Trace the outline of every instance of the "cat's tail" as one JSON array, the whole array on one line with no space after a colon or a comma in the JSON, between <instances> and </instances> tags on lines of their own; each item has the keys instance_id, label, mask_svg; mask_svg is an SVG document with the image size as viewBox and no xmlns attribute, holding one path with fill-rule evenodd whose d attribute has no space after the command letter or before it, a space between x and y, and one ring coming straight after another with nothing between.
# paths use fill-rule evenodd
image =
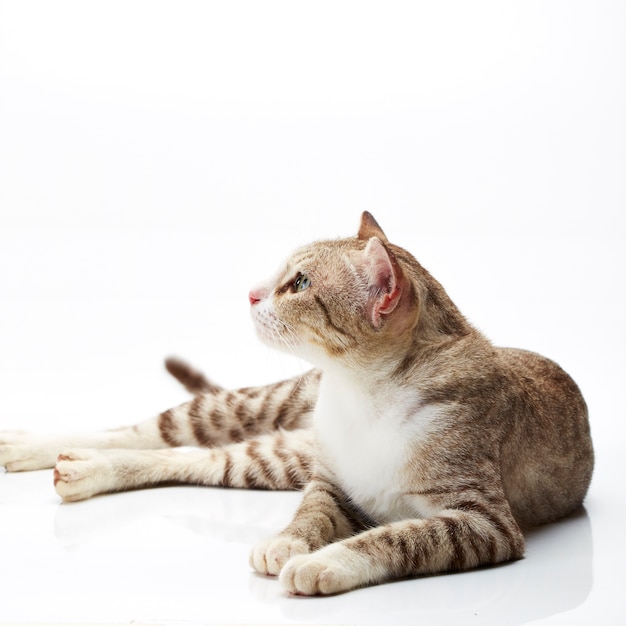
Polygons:
<instances>
[{"instance_id":1,"label":"cat's tail","mask_svg":"<svg viewBox=\"0 0 626 626\"><path fill-rule=\"evenodd\" d=\"M184 361L175 357L168 357L165 361L165 366L168 372L182 384L188 391L194 395L206 393L216 393L222 390L222 387L213 383L201 372L197 370Z\"/></svg>"}]
</instances>

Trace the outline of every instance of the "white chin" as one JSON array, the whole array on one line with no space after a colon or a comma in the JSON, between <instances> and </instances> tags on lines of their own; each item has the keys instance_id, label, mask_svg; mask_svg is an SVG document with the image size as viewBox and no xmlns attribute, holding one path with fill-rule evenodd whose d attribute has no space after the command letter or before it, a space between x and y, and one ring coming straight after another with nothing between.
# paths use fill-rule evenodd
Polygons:
<instances>
[{"instance_id":1,"label":"white chin","mask_svg":"<svg viewBox=\"0 0 626 626\"><path fill-rule=\"evenodd\" d=\"M261 328L256 328L256 333L258 338L266 345L273 348L278 348L279 344L275 338L270 336L265 329Z\"/></svg>"},{"instance_id":2,"label":"white chin","mask_svg":"<svg viewBox=\"0 0 626 626\"><path fill-rule=\"evenodd\" d=\"M255 322L254 326L257 335L260 340L265 344L273 348L281 349L285 349L286 347L284 343L279 336L278 336L265 326L265 325Z\"/></svg>"}]
</instances>

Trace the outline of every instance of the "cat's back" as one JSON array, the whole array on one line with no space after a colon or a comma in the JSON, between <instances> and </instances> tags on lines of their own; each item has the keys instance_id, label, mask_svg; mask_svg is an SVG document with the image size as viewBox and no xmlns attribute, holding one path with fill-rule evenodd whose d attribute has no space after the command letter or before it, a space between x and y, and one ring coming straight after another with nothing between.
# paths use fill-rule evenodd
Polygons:
<instances>
[{"instance_id":1,"label":"cat's back","mask_svg":"<svg viewBox=\"0 0 626 626\"><path fill-rule=\"evenodd\" d=\"M570 424L588 432L588 409L580 389L572 378L562 367L552 360L537 353L523 349L495 347L494 352L497 369L506 383L506 391L507 401L527 430L533 423L540 424L545 430Z\"/></svg>"}]
</instances>

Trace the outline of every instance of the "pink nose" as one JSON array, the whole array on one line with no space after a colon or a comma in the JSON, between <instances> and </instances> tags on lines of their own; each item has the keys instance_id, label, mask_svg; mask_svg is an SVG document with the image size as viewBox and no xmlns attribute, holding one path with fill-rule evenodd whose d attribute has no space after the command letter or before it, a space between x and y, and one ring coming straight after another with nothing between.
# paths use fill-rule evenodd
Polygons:
<instances>
[{"instance_id":1,"label":"pink nose","mask_svg":"<svg viewBox=\"0 0 626 626\"><path fill-rule=\"evenodd\" d=\"M249 301L251 305L255 305L257 303L261 301L261 295L259 291L257 290L251 290L249 294Z\"/></svg>"}]
</instances>

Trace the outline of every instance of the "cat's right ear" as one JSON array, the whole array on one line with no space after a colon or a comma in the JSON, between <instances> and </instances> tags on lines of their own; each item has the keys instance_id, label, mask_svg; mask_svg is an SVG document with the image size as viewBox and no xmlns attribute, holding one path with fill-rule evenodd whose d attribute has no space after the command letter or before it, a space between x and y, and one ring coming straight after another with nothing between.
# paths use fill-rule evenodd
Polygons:
<instances>
[{"instance_id":1,"label":"cat's right ear","mask_svg":"<svg viewBox=\"0 0 626 626\"><path fill-rule=\"evenodd\" d=\"M388 243L388 240L382 229L371 214L366 211L362 213L359 231L357 236L359 240L367 241L373 237L376 237L384 243Z\"/></svg>"}]
</instances>

